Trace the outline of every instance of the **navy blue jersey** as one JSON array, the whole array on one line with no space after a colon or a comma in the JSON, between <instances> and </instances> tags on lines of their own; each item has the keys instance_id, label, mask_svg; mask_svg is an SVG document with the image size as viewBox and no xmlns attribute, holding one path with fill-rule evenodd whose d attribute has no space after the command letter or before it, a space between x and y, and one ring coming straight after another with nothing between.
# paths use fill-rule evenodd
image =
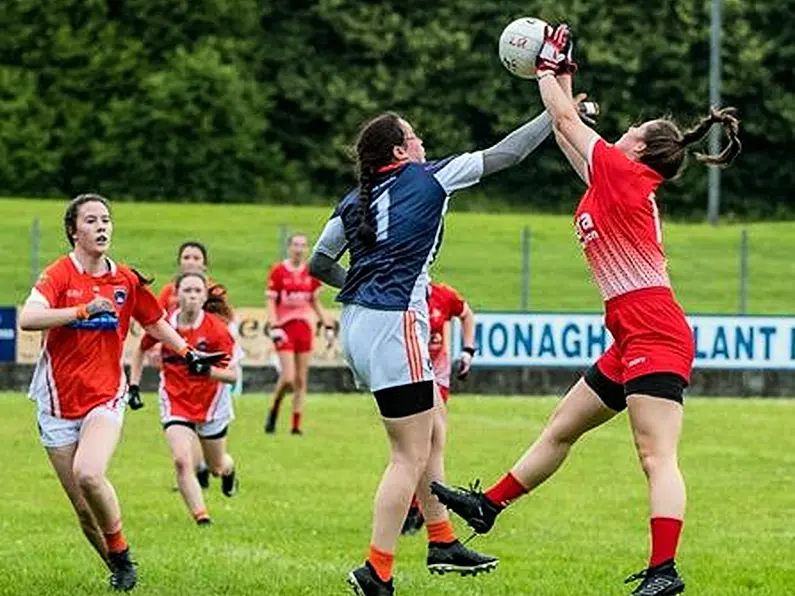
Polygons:
<instances>
[{"instance_id":1,"label":"navy blue jersey","mask_svg":"<svg viewBox=\"0 0 795 596\"><path fill-rule=\"evenodd\" d=\"M376 232L377 239L374 245L365 244L358 237L360 218L357 189L345 196L334 211L314 249L336 260L342 256L346 249L350 252L350 265L344 286L337 297L337 301L346 304L356 304L378 310L427 309L428 269L440 247L443 230L443 219L450 193L478 183L483 173L483 159L481 151L426 163L410 163L383 176L373 190L369 213L370 222Z\"/></svg>"}]
</instances>

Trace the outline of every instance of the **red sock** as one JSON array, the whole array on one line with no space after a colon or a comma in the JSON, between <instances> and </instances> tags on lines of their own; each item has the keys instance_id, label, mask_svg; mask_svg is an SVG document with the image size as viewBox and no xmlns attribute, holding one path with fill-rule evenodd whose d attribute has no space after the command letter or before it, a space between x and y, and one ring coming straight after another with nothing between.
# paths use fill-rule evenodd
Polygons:
<instances>
[{"instance_id":1,"label":"red sock","mask_svg":"<svg viewBox=\"0 0 795 596\"><path fill-rule=\"evenodd\" d=\"M112 533L104 533L105 540L108 548L108 553L118 553L127 550L128 544L122 530L121 524L119 524L118 530Z\"/></svg>"},{"instance_id":2,"label":"red sock","mask_svg":"<svg viewBox=\"0 0 795 596\"><path fill-rule=\"evenodd\" d=\"M484 493L487 499L498 507L503 508L509 505L513 501L527 493L528 489L519 482L513 474L509 472L504 476Z\"/></svg>"},{"instance_id":3,"label":"red sock","mask_svg":"<svg viewBox=\"0 0 795 596\"><path fill-rule=\"evenodd\" d=\"M299 412L294 412L292 415L292 429L295 430L300 430L301 418L301 413Z\"/></svg>"},{"instance_id":4,"label":"red sock","mask_svg":"<svg viewBox=\"0 0 795 596\"><path fill-rule=\"evenodd\" d=\"M382 551L371 545L370 548L368 560L378 576L382 581L387 582L392 578L392 570L394 562L394 554Z\"/></svg>"},{"instance_id":5,"label":"red sock","mask_svg":"<svg viewBox=\"0 0 795 596\"><path fill-rule=\"evenodd\" d=\"M412 500L410 505L410 509L413 508L419 509L420 505L417 496L415 495L417 494L413 495Z\"/></svg>"},{"instance_id":6,"label":"red sock","mask_svg":"<svg viewBox=\"0 0 795 596\"><path fill-rule=\"evenodd\" d=\"M677 548L683 524L682 520L671 518L660 517L656 518L652 518L650 523L651 531L652 550L649 565L649 567L653 567L671 559L675 558Z\"/></svg>"}]
</instances>

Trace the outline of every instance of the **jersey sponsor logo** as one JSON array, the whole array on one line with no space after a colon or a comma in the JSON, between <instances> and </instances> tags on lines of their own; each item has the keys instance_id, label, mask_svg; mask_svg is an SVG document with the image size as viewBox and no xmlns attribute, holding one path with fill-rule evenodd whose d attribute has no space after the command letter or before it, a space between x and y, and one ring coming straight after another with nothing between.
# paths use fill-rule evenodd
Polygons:
<instances>
[{"instance_id":1,"label":"jersey sponsor logo","mask_svg":"<svg viewBox=\"0 0 795 596\"><path fill-rule=\"evenodd\" d=\"M126 300L127 296L127 292L126 288L122 287L115 287L113 294L114 303L119 307L123 306Z\"/></svg>"},{"instance_id":2,"label":"jersey sponsor logo","mask_svg":"<svg viewBox=\"0 0 795 596\"><path fill-rule=\"evenodd\" d=\"M66 293L66 297L71 299L75 298L79 298L82 297L83 293L83 289L69 288Z\"/></svg>"},{"instance_id":3,"label":"jersey sponsor logo","mask_svg":"<svg viewBox=\"0 0 795 596\"><path fill-rule=\"evenodd\" d=\"M627 365L628 369L644 363L647 361L647 357L639 357L634 359L633 359L628 362Z\"/></svg>"},{"instance_id":4,"label":"jersey sponsor logo","mask_svg":"<svg viewBox=\"0 0 795 596\"><path fill-rule=\"evenodd\" d=\"M583 248L587 246L591 242L599 238L599 234L595 227L592 216L589 213L585 212L578 216L575 222L575 228L578 239Z\"/></svg>"}]
</instances>

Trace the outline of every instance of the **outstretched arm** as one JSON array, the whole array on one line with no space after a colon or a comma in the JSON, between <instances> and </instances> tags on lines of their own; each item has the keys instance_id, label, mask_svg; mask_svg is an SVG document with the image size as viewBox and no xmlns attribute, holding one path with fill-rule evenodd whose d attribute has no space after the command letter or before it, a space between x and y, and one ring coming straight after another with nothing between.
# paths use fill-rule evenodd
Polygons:
<instances>
[{"instance_id":1,"label":"outstretched arm","mask_svg":"<svg viewBox=\"0 0 795 596\"><path fill-rule=\"evenodd\" d=\"M483 151L483 176L489 175L520 163L546 139L552 131L552 120L547 112L543 112L532 120L510 133L503 139L493 146Z\"/></svg>"},{"instance_id":2,"label":"outstretched arm","mask_svg":"<svg viewBox=\"0 0 795 596\"><path fill-rule=\"evenodd\" d=\"M598 134L584 123L580 119L577 108L552 72L544 72L538 77L538 82L542 100L552 119L555 130L583 161L583 169L588 157L587 153ZM581 169L575 168L579 173Z\"/></svg>"}]
</instances>

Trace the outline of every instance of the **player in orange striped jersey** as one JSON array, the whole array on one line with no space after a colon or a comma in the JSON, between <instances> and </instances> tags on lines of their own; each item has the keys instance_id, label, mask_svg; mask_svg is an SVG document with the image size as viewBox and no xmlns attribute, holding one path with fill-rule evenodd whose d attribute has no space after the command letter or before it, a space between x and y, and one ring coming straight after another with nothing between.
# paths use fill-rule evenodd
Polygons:
<instances>
[{"instance_id":1,"label":"player in orange striped jersey","mask_svg":"<svg viewBox=\"0 0 795 596\"><path fill-rule=\"evenodd\" d=\"M333 323L322 310L318 296L323 284L310 275L305 261L307 249L307 237L302 234L293 234L288 241L288 259L273 265L269 274L266 295L267 299L269 335L278 353L280 371L265 426L265 432L271 434L275 432L277 418L283 397L292 389L293 395L292 435L302 435L301 420L308 379L308 373L313 346L313 324L315 317L324 327L326 340L329 345L334 341L335 331Z\"/></svg>"},{"instance_id":2,"label":"player in orange striped jersey","mask_svg":"<svg viewBox=\"0 0 795 596\"><path fill-rule=\"evenodd\" d=\"M139 384L144 363L144 355L148 354L151 365L160 369L160 346L149 337L143 336L139 345L132 353L131 362L131 376L138 380L130 383L128 399L129 406L134 410L143 407ZM208 250L203 243L196 241L186 241L181 244L177 252L177 262L181 274L190 273L206 274L209 258ZM226 306L222 315L231 331L235 336L236 330L233 310L228 305L225 288L208 279L208 293L212 296L223 299ZM158 302L168 316L178 308L178 298L175 291L175 282L171 281L162 288L158 296ZM204 460L200 443L195 441L193 447L193 460L197 462L196 475L202 488L208 488L210 472ZM241 356L242 350L236 345L236 355ZM239 364L236 370L238 378L242 372Z\"/></svg>"},{"instance_id":3,"label":"player in orange striped jersey","mask_svg":"<svg viewBox=\"0 0 795 596\"><path fill-rule=\"evenodd\" d=\"M110 586L117 590L130 590L136 585L137 575L122 528L121 512L115 491L105 475L121 432L126 384L122 368L123 345L132 317L139 321L147 332L193 362L197 357L188 345L163 319L163 313L140 274L107 258L113 227L108 201L98 194L79 195L68 205L64 217L65 234L74 250L47 267L35 285L20 314L21 329L44 331L41 354L30 386L30 397L37 402L39 434L54 469L76 512L85 535L111 569Z\"/></svg>"},{"instance_id":4,"label":"player in orange striped jersey","mask_svg":"<svg viewBox=\"0 0 795 596\"><path fill-rule=\"evenodd\" d=\"M182 273L175 282L175 294L178 306L168 317L169 322L186 341L204 351L225 354L225 359L216 366L207 366L198 371L188 371L181 364L179 356L164 345L162 360L160 392L161 420L171 449L178 485L186 504L199 525L211 524L201 492L201 487L194 472L197 464L194 445L200 441L201 453L213 474L221 477L223 494L231 497L236 491L237 485L233 460L226 450L226 438L229 424L234 417L230 387L237 379L233 360L234 340L227 327L226 321L231 312L224 295L217 293L209 297L206 278L200 273ZM141 368L131 371L131 383L136 384L140 381ZM140 349L145 350L156 341L145 336Z\"/></svg>"}]
</instances>

